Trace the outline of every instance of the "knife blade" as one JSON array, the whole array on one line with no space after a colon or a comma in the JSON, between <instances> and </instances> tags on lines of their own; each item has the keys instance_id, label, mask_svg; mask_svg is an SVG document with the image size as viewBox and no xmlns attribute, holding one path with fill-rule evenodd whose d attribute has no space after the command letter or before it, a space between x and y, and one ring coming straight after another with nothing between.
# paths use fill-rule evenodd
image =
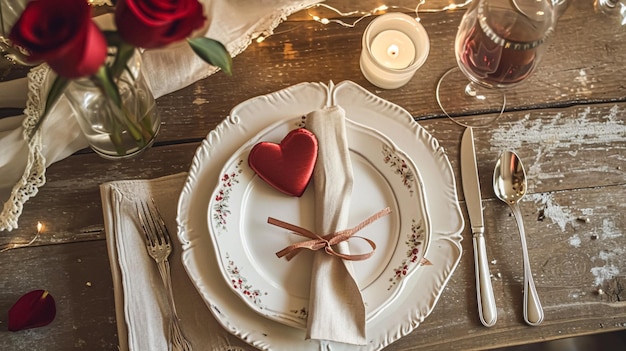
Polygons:
<instances>
[{"instance_id":1,"label":"knife blade","mask_svg":"<svg viewBox=\"0 0 626 351\"><path fill-rule=\"evenodd\" d=\"M482 324L488 327L495 325L497 318L497 313L490 275L484 235L484 224L482 204L475 149L473 133L472 128L468 127L463 134L461 142L460 163L461 167L462 185L470 222L473 242L476 279L476 286L479 314Z\"/></svg>"}]
</instances>

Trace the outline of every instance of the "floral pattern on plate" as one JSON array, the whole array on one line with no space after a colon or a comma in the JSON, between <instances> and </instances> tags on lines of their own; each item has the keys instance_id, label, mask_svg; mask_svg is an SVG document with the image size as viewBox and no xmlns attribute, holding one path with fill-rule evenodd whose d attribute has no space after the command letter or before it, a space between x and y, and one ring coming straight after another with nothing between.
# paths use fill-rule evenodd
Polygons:
<instances>
[{"instance_id":1,"label":"floral pattern on plate","mask_svg":"<svg viewBox=\"0 0 626 351\"><path fill-rule=\"evenodd\" d=\"M395 274L388 280L391 282L388 289L391 289L403 279L404 279L414 266L422 264L430 265L429 261L423 257L420 258L420 250L422 247L423 242L422 240L425 234L425 229L421 222L414 219L412 221L411 231L407 236L405 243L407 247L406 254L406 258L394 270Z\"/></svg>"},{"instance_id":2,"label":"floral pattern on plate","mask_svg":"<svg viewBox=\"0 0 626 351\"><path fill-rule=\"evenodd\" d=\"M242 171L240 167L243 160L239 160L239 161L232 172L222 174L220 181L220 188L214 196L213 213L213 219L215 224L215 228L221 231L226 230L227 218L231 213L229 206L230 194L234 186L239 183L239 175Z\"/></svg>"},{"instance_id":3,"label":"floral pattern on plate","mask_svg":"<svg viewBox=\"0 0 626 351\"><path fill-rule=\"evenodd\" d=\"M247 279L241 274L240 269L235 263L234 261L230 260L228 262L228 273L230 277L230 282L231 286L243 296L247 297L254 305L261 309L265 308L264 307L261 297L268 294L262 292L258 289L254 289L254 287L250 284L248 284ZM226 258L229 259L230 255L226 254Z\"/></svg>"},{"instance_id":4,"label":"floral pattern on plate","mask_svg":"<svg viewBox=\"0 0 626 351\"><path fill-rule=\"evenodd\" d=\"M415 175L413 170L408 164L405 158L401 155L396 154L393 149L386 145L382 145L382 153L384 156L384 162L389 164L395 171L395 173L401 176L403 184L406 186L412 196L414 192Z\"/></svg>"},{"instance_id":5,"label":"floral pattern on plate","mask_svg":"<svg viewBox=\"0 0 626 351\"><path fill-rule=\"evenodd\" d=\"M258 177L245 161L252 147L262 141L277 142L293 129L305 122L305 118L294 118L271 126L243 145L225 164L212 196L207 215L211 235L223 275L237 295L255 311L269 318L297 328L306 328L306 319L301 312L308 303L308 298L312 255L303 255L289 262L276 258L274 253L303 239L287 231L266 224L267 217L273 217L312 230L314 212L312 184L301 198L288 197L276 191ZM424 200L422 180L413 161L388 138L375 130L346 119L346 131L354 177L349 225L355 224L386 207L391 207L392 214L376 221L360 231L359 235L373 239L378 246L376 254L367 260L353 263L366 308L367 318L371 318L388 306L403 288L405 279L416 271L424 256L430 233L430 222ZM245 286L234 284L232 266L236 266L239 272L246 270ZM264 292L263 305L257 304L250 292L251 287ZM419 227L420 242L405 240L406 233L415 231ZM415 262L405 255L414 251ZM350 241L351 250L360 251L357 243L355 249ZM396 267L404 267L398 276ZM394 277L390 287L388 277ZM412 223L421 223L416 228Z\"/></svg>"}]
</instances>

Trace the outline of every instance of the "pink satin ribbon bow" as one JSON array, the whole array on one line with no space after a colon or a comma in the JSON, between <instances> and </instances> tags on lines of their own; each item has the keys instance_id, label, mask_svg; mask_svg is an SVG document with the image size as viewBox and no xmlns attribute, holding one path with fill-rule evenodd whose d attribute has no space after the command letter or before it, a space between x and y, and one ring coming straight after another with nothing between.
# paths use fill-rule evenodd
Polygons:
<instances>
[{"instance_id":1,"label":"pink satin ribbon bow","mask_svg":"<svg viewBox=\"0 0 626 351\"><path fill-rule=\"evenodd\" d=\"M358 236L354 236L354 234L368 225L391 212L390 208L386 207L363 221L356 226L352 228L321 236L301 227L270 217L268 217L268 223L291 231L298 235L310 238L310 240L290 245L275 254L280 258L284 257L289 261L299 253L301 249L308 249L314 251L319 250L323 248L327 254L353 261L364 260L370 257L374 254L377 245L370 239ZM354 237L365 241L371 246L372 250L366 253L360 254L343 254L335 251L332 246Z\"/></svg>"}]
</instances>

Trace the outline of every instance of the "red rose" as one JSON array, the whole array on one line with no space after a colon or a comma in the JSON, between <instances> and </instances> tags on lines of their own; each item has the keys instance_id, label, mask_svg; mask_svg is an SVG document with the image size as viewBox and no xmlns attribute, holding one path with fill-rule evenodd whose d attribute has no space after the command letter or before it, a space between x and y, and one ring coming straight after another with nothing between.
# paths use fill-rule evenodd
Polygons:
<instances>
[{"instance_id":1,"label":"red rose","mask_svg":"<svg viewBox=\"0 0 626 351\"><path fill-rule=\"evenodd\" d=\"M206 19L203 13L202 5L196 0L119 0L116 5L115 20L119 34L126 42L137 47L150 48L161 47L188 37L193 31L202 27Z\"/></svg>"},{"instance_id":2,"label":"red rose","mask_svg":"<svg viewBox=\"0 0 626 351\"><path fill-rule=\"evenodd\" d=\"M68 78L74 78L93 75L104 62L107 54L107 44L103 34L91 20L91 9L85 0L35 0L28 3L22 14L10 32L9 39L27 50L34 61L41 60L46 61L58 75Z\"/></svg>"}]
</instances>

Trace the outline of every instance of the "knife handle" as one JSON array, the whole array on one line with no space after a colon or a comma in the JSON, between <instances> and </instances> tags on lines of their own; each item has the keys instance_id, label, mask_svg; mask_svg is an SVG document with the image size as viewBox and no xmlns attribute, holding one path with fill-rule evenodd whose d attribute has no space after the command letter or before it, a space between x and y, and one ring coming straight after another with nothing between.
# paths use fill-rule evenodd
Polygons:
<instances>
[{"instance_id":1,"label":"knife handle","mask_svg":"<svg viewBox=\"0 0 626 351\"><path fill-rule=\"evenodd\" d=\"M489 327L495 325L497 318L497 312L488 264L485 241L483 234L480 232L473 235L474 256L475 260L476 282L477 297L480 320L484 326Z\"/></svg>"}]
</instances>

